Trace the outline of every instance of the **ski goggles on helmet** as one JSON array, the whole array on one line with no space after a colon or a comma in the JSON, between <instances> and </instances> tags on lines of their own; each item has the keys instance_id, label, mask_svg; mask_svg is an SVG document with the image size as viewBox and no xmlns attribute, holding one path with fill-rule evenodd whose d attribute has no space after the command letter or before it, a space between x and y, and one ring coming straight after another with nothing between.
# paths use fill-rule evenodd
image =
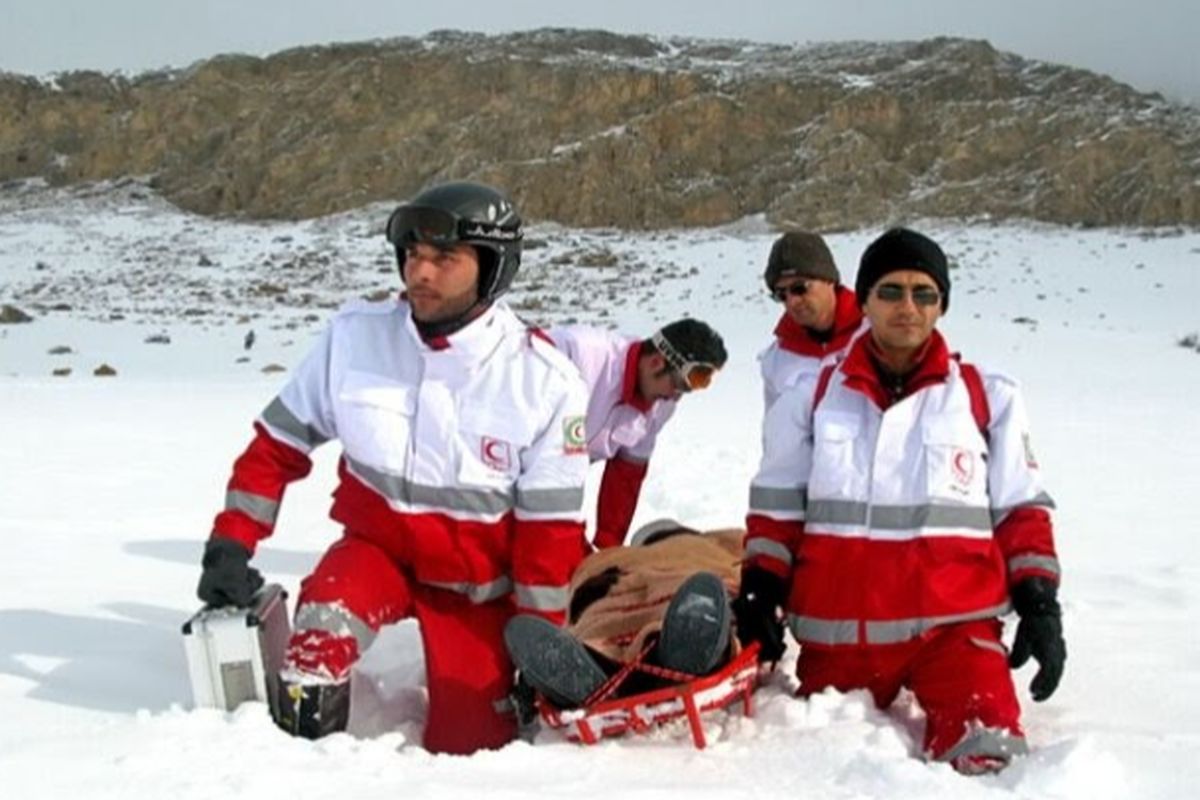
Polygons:
<instances>
[{"instance_id":1,"label":"ski goggles on helmet","mask_svg":"<svg viewBox=\"0 0 1200 800\"><path fill-rule=\"evenodd\" d=\"M651 336L651 342L664 357L672 372L672 377L677 389L682 392L704 389L710 385L718 369L714 364L698 360L691 360L682 355L660 331Z\"/></svg>"},{"instance_id":2,"label":"ski goggles on helmet","mask_svg":"<svg viewBox=\"0 0 1200 800\"><path fill-rule=\"evenodd\" d=\"M386 231L388 241L398 247L407 247L421 242L439 247L448 247L459 243L476 242L489 242L502 243L515 242L521 239L520 225L508 226L492 225L476 220L463 217L441 208L422 206L402 205L394 211L388 221Z\"/></svg>"}]
</instances>

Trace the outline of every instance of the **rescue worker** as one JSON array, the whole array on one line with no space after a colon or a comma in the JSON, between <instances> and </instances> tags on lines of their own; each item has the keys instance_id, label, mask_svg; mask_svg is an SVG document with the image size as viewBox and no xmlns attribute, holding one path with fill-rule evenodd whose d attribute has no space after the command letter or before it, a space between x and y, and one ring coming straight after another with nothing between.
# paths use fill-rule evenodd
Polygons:
<instances>
[{"instance_id":1,"label":"rescue worker","mask_svg":"<svg viewBox=\"0 0 1200 800\"><path fill-rule=\"evenodd\" d=\"M794 385L801 376L815 373L823 359L842 353L863 327L863 316L854 294L840 283L840 275L828 246L819 234L791 230L780 236L772 246L764 276L767 289L784 310L774 330L774 340L759 356L766 410L788 388Z\"/></svg>"},{"instance_id":2,"label":"rescue worker","mask_svg":"<svg viewBox=\"0 0 1200 800\"><path fill-rule=\"evenodd\" d=\"M785 607L791 631L801 646L797 669L802 697L825 690L869 689L880 708L888 706L903 686L911 689L927 716L924 753L968 773L998 770L1027 749L1009 665L1019 667L1032 655L1041 666L1031 685L1033 700L1047 700L1060 681L1066 656L1057 591L1060 573L1047 494L1031 446L1024 401L1016 383L1006 376L959 361L935 327L949 305L950 279L945 256L936 242L912 230L897 227L881 235L863 252L855 290L871 326L838 363L804 379L779 399L767 415L762 462L751 486L743 582L735 610L746 637L777 627L777 608ZM1002 643L1000 617L1014 608L1020 620L1010 658Z\"/></svg>"},{"instance_id":3,"label":"rescue worker","mask_svg":"<svg viewBox=\"0 0 1200 800\"><path fill-rule=\"evenodd\" d=\"M582 562L571 581L570 624L563 630L537 617L519 614L509 622L504 638L525 682L562 708L578 707L623 665L634 661L650 663L684 675L703 676L721 667L730 655L732 617L728 599L737 595L744 531L729 529L702 534L667 518L641 527L629 545L596 551ZM618 696L640 693L670 682L634 670L619 688Z\"/></svg>"},{"instance_id":4,"label":"rescue worker","mask_svg":"<svg viewBox=\"0 0 1200 800\"><path fill-rule=\"evenodd\" d=\"M430 188L396 209L387 222L387 240L394 246L405 291L397 301L352 304L338 313L316 346L255 423L256 437L235 464L223 509L205 551L198 595L209 604L246 606L263 579L248 563L259 541L272 534L285 486L311 471L310 451L336 437L343 447L331 516L345 531L301 585L293 635L288 645L274 714L279 725L292 734L313 738L346 728L351 668L384 625L415 616L422 630L430 704L423 743L431 752L464 753L501 746L515 737L515 718L505 710L513 672L502 641L504 625L517 609L560 624L565 621L568 580L585 552L582 503L587 464L585 437L586 389L572 364L541 337L532 334L499 298L511 285L520 263L522 224L516 208L501 192L480 184L455 181Z\"/></svg>"},{"instance_id":5,"label":"rescue worker","mask_svg":"<svg viewBox=\"0 0 1200 800\"><path fill-rule=\"evenodd\" d=\"M631 524L659 431L672 415L682 395L707 387L728 358L722 338L710 326L699 320L684 318L666 325L646 340L587 326L558 326L546 332L561 352L567 355L579 370L590 391L586 424L590 460L606 462L598 497L594 545L600 549L622 544Z\"/></svg>"}]
</instances>

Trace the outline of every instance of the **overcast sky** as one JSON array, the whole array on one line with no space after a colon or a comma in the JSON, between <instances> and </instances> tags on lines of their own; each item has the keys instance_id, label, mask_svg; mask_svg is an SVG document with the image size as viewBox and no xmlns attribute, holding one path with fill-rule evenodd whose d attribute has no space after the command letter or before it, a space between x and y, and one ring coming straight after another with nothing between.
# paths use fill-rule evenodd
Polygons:
<instances>
[{"instance_id":1,"label":"overcast sky","mask_svg":"<svg viewBox=\"0 0 1200 800\"><path fill-rule=\"evenodd\" d=\"M943 34L988 39L996 47L1028 57L1074 65L1106 73L1143 90L1153 90L1200 105L1200 0L843 0L823 3L804 0L586 0L429 0L19 0L0 0L0 70L39 75L68 68L135 71L181 65L222 53L237 52L263 55L293 46L414 35L447 28L495 33L549 26L799 43L851 39L915 39Z\"/></svg>"}]
</instances>

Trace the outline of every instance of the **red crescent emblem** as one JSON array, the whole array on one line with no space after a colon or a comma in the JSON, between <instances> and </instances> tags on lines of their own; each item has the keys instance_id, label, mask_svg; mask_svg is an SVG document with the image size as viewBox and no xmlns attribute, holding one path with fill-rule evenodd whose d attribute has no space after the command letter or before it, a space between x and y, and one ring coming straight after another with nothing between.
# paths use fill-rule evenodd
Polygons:
<instances>
[{"instance_id":1,"label":"red crescent emblem","mask_svg":"<svg viewBox=\"0 0 1200 800\"><path fill-rule=\"evenodd\" d=\"M970 451L961 449L957 449L952 456L952 468L956 481L960 484L965 486L971 484L974 473L974 458Z\"/></svg>"},{"instance_id":2,"label":"red crescent emblem","mask_svg":"<svg viewBox=\"0 0 1200 800\"><path fill-rule=\"evenodd\" d=\"M507 471L511 464L510 450L507 442L489 437L483 437L481 444L481 457L485 464L494 470Z\"/></svg>"}]
</instances>

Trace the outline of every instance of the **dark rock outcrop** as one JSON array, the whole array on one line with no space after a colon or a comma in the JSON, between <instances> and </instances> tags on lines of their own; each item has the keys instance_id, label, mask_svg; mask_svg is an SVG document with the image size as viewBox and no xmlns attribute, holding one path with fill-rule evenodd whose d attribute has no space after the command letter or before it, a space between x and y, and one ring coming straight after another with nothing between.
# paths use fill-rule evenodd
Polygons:
<instances>
[{"instance_id":1,"label":"dark rock outcrop","mask_svg":"<svg viewBox=\"0 0 1200 800\"><path fill-rule=\"evenodd\" d=\"M501 36L440 32L426 37L289 50L266 58L222 55L182 71L125 78L83 72L60 75L53 86L20 76L0 75L0 180L41 176L57 184L147 174L174 203L203 213L304 218L405 196L438 179L470 177L506 186L531 217L574 225L637 228L716 224L763 212L772 222L829 230L911 217L1027 217L1062 223L1160 225L1200 223L1200 113L1087 71L1023 59L982 42L943 38L917 42L791 46L618 35L593 31L541 30Z\"/></svg>"}]
</instances>

